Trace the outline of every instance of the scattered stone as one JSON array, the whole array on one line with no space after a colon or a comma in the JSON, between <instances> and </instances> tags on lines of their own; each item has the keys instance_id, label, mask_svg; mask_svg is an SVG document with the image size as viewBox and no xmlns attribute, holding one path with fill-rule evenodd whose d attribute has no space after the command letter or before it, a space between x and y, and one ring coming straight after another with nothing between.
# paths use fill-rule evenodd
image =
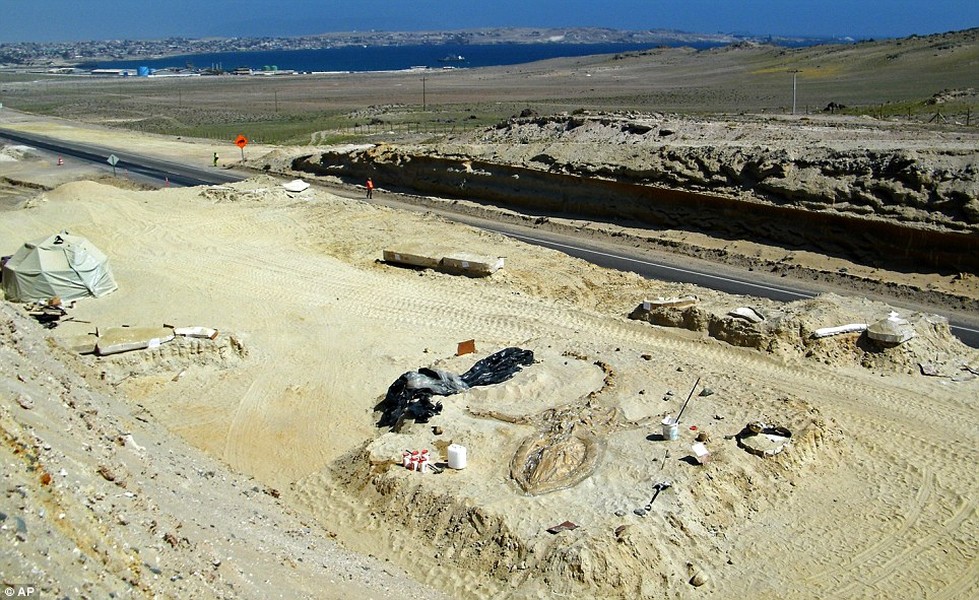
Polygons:
<instances>
[{"instance_id":1,"label":"scattered stone","mask_svg":"<svg viewBox=\"0 0 979 600\"><path fill-rule=\"evenodd\" d=\"M906 320L899 317L897 313L892 311L889 316L870 325L867 329L867 336L872 339L890 345L897 345L903 343L912 338L916 335L912 325Z\"/></svg>"},{"instance_id":2,"label":"scattered stone","mask_svg":"<svg viewBox=\"0 0 979 600\"><path fill-rule=\"evenodd\" d=\"M100 465L97 471L102 477L108 481L115 481L116 477L114 473L106 466Z\"/></svg>"},{"instance_id":3,"label":"scattered stone","mask_svg":"<svg viewBox=\"0 0 979 600\"><path fill-rule=\"evenodd\" d=\"M715 393L711 388L707 387L706 387L702 389L702 390L698 395L698 396L703 397L707 397L712 395Z\"/></svg>"},{"instance_id":4,"label":"scattered stone","mask_svg":"<svg viewBox=\"0 0 979 600\"><path fill-rule=\"evenodd\" d=\"M145 450L146 448L136 443L132 435L128 433L122 436L123 444L131 446L135 449L139 451Z\"/></svg>"},{"instance_id":5,"label":"scattered stone","mask_svg":"<svg viewBox=\"0 0 979 600\"><path fill-rule=\"evenodd\" d=\"M930 363L919 363L920 373L925 376L935 376L940 375L936 367Z\"/></svg>"},{"instance_id":6,"label":"scattered stone","mask_svg":"<svg viewBox=\"0 0 979 600\"><path fill-rule=\"evenodd\" d=\"M23 409L28 410L32 409L34 406L34 402L30 397L25 394L19 394L17 398L17 402Z\"/></svg>"},{"instance_id":7,"label":"scattered stone","mask_svg":"<svg viewBox=\"0 0 979 600\"><path fill-rule=\"evenodd\" d=\"M571 531L578 528L578 525L570 521L565 521L558 525L553 526L547 529L548 533L555 534L565 531Z\"/></svg>"},{"instance_id":8,"label":"scattered stone","mask_svg":"<svg viewBox=\"0 0 979 600\"><path fill-rule=\"evenodd\" d=\"M630 525L619 525L614 531L615 537L618 542L623 542L628 535L630 529Z\"/></svg>"},{"instance_id":9,"label":"scattered stone","mask_svg":"<svg viewBox=\"0 0 979 600\"><path fill-rule=\"evenodd\" d=\"M691 578L688 582L695 587L700 587L706 584L707 580L706 576L703 572L698 570Z\"/></svg>"},{"instance_id":10,"label":"scattered stone","mask_svg":"<svg viewBox=\"0 0 979 600\"><path fill-rule=\"evenodd\" d=\"M725 417L724 416L719 414L715 414L713 418L716 420L724 420Z\"/></svg>"},{"instance_id":11,"label":"scattered stone","mask_svg":"<svg viewBox=\"0 0 979 600\"><path fill-rule=\"evenodd\" d=\"M757 310L750 307L739 307L727 313L733 317L742 319L754 324L761 323L765 319L764 315Z\"/></svg>"}]
</instances>

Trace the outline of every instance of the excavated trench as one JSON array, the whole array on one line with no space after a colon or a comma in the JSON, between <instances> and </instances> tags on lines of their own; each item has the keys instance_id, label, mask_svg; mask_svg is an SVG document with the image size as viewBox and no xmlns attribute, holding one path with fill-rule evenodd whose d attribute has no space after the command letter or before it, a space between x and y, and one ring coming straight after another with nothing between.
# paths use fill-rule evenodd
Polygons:
<instances>
[{"instance_id":1,"label":"excavated trench","mask_svg":"<svg viewBox=\"0 0 979 600\"><path fill-rule=\"evenodd\" d=\"M647 185L623 178L619 180L592 178L469 159L411 154L390 150L384 153L342 152L302 156L291 162L294 170L322 176L332 176L349 183L360 183L370 176L390 190L416 194L463 199L542 216L560 216L622 224L633 224L652 229L671 229L703 233L715 237L732 240L748 239L843 258L880 268L909 271L925 269L939 273L979 273L979 236L965 232L957 232L826 210L817 210L716 194Z\"/></svg>"}]
</instances>

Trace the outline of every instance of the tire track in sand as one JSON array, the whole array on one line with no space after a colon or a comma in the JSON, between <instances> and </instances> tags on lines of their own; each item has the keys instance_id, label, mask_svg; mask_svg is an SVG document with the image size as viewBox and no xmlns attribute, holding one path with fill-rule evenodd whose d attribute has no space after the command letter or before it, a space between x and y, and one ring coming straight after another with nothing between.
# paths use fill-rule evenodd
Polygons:
<instances>
[{"instance_id":1,"label":"tire track in sand","mask_svg":"<svg viewBox=\"0 0 979 600\"><path fill-rule=\"evenodd\" d=\"M934 455L975 465L975 455L958 448L948 449L928 438L930 430L946 421L949 435L975 439L967 423L943 402L928 407L896 381L874 381L860 373L808 365L799 368L747 350L735 349L718 342L685 341L665 334L650 325L556 301L516 295L505 285L344 262L305 245L296 229L298 222L277 208L267 213L239 208L229 232L209 242L210 252L197 254L173 269L207 281L207 288L195 291L207 300L254 312L264 310L300 314L311 307L325 307L330 317L390 329L392 339L421 335L462 339L461 335L507 342L545 336L654 350L675 360L712 366L716 374L737 373L743 381L760 380L789 393L828 399L820 408L845 424L848 436L856 437L896 418L895 432L907 440L906 448L884 454L885 441L868 435L861 448L891 465L878 475L869 461L858 469L868 482L868 494L880 489L892 502L881 508L903 517L898 527L860 548L845 563L833 556L823 556L828 566L812 577L836 584L841 594L860 594L879 587L903 569L911 578L923 574L947 536L972 524L976 505L960 499L949 511L948 493L939 493L936 483ZM251 381L233 411L225 445L225 460L232 464L248 459L250 439L263 435L261 424L270 403L288 382L264 360L256 370L264 374ZM207 235L206 227L196 225L172 234L174 243ZM288 294L271 302L252 293L256 288L289 290ZM913 484L917 490L905 503L895 500L905 485ZM955 587L968 590L975 578L957 577ZM297 244L295 253L284 253L276 247L289 242ZM974 478L966 477L956 489L975 486ZM925 531L928 523L935 525L934 531Z\"/></svg>"},{"instance_id":2,"label":"tire track in sand","mask_svg":"<svg viewBox=\"0 0 979 600\"><path fill-rule=\"evenodd\" d=\"M886 580L896 578L927 587L931 593L942 589L956 571L943 567L944 557L956 535L973 540L976 530L976 502L953 490L938 494L935 474L945 460L966 464L975 464L977 456L962 445L949 442L949 438L936 438L934 431L947 415L933 415L925 422L920 416L928 409L914 392L851 381L847 394L836 396L853 400L835 406L837 420L844 424L845 434L857 444L857 453L869 457L867 467L860 469L860 476L876 492L876 496L865 498L864 511L878 509L878 515L902 519L900 528L885 533L853 554L841 556L836 565L807 576L807 584L817 587L820 582L830 581L838 583L828 591L839 597L878 597L896 586L879 587ZM839 376L812 378L812 373L804 373L795 380L808 380L814 392L831 397L833 388L846 382ZM957 479L958 489L975 489L977 483L974 472ZM966 589L974 586L976 577L955 577L956 587ZM900 499L911 489L916 491L910 501L902 503ZM897 445L881 436L901 439L903 443ZM861 523L861 516L850 515L852 524ZM881 431L881 423L889 423L889 430ZM854 528L856 532L868 531L865 526ZM878 534L885 529L877 527L871 530ZM914 473L919 475L912 481L907 477ZM873 515L864 515L864 522Z\"/></svg>"}]
</instances>

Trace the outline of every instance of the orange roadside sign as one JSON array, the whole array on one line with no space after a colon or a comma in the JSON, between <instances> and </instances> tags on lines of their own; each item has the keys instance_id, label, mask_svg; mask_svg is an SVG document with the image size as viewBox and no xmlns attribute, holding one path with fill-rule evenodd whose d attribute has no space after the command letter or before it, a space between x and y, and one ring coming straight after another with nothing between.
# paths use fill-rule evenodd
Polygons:
<instances>
[{"instance_id":1,"label":"orange roadside sign","mask_svg":"<svg viewBox=\"0 0 979 600\"><path fill-rule=\"evenodd\" d=\"M239 148L243 149L248 143L248 141L246 137L240 134L239 134L234 142Z\"/></svg>"}]
</instances>

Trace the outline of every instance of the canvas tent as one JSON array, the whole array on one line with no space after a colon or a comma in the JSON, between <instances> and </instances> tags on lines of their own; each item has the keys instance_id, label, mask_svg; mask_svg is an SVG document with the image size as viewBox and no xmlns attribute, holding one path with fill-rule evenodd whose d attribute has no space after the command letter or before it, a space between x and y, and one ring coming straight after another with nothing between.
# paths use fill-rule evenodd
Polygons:
<instances>
[{"instance_id":1,"label":"canvas tent","mask_svg":"<svg viewBox=\"0 0 979 600\"><path fill-rule=\"evenodd\" d=\"M100 297L117 289L106 256L85 238L64 231L46 238L26 243L2 266L2 288L7 300L17 302L44 301L57 296L66 301L91 296Z\"/></svg>"}]
</instances>

